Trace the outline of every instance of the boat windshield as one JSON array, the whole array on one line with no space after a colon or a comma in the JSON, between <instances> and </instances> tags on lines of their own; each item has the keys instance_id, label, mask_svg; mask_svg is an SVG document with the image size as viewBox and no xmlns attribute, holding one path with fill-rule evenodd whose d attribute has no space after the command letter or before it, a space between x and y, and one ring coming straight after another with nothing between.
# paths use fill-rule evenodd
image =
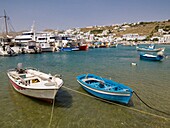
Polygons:
<instances>
[{"instance_id":1,"label":"boat windshield","mask_svg":"<svg viewBox=\"0 0 170 128\"><path fill-rule=\"evenodd\" d=\"M26 78L26 74L23 74L19 76L23 79L24 78Z\"/></svg>"},{"instance_id":2,"label":"boat windshield","mask_svg":"<svg viewBox=\"0 0 170 128\"><path fill-rule=\"evenodd\" d=\"M40 82L39 79L35 78L37 79L32 79L32 83L36 83Z\"/></svg>"}]
</instances>

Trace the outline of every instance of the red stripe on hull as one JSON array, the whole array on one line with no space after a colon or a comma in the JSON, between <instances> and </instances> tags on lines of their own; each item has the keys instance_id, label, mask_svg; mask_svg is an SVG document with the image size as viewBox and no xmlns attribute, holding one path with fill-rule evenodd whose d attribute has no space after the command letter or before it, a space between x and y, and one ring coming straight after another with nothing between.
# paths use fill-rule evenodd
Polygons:
<instances>
[{"instance_id":1,"label":"red stripe on hull","mask_svg":"<svg viewBox=\"0 0 170 128\"><path fill-rule=\"evenodd\" d=\"M26 89L19 86L11 80L10 81L11 83L14 88L18 90L23 90Z\"/></svg>"}]
</instances>

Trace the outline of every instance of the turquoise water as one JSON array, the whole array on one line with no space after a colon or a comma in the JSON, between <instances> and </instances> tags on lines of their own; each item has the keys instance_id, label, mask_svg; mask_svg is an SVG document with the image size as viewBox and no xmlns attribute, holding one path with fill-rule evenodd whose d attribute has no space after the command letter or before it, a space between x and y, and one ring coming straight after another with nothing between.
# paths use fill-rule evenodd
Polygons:
<instances>
[{"instance_id":1,"label":"turquoise water","mask_svg":"<svg viewBox=\"0 0 170 128\"><path fill-rule=\"evenodd\" d=\"M130 87L139 94L142 99L151 106L165 112L170 113L170 71L170 46L168 45L161 45L160 47L166 47L165 54L169 56L169 57L162 62L158 62L144 61L139 59L139 55L134 47L119 46L116 48L109 48L91 49L87 51L64 52L33 54L25 54L14 57L0 57L0 128L7 128L9 127L14 128L74 128L109 128L113 127L122 128L132 127L149 128L168 128L170 125L170 116L152 110L146 107L134 94L132 98L133 106L130 107L109 103L87 96L88 94L81 88L76 80L77 75L91 73L120 82ZM66 88L62 87L56 97L51 123L50 121L52 105L41 101L24 96L18 93L11 87L7 77L6 72L8 69L16 67L17 63L23 63L23 67L34 67L44 72L54 74L63 74L64 85ZM132 61L133 62L137 63L137 66L131 66ZM72 89L73 90L66 89L68 88Z\"/></svg>"}]
</instances>

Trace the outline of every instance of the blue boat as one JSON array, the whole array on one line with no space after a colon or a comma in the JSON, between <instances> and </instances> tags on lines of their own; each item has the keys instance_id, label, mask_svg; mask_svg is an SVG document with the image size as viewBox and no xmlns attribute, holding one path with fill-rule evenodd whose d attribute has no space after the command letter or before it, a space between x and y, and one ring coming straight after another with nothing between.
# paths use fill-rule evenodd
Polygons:
<instances>
[{"instance_id":1,"label":"blue boat","mask_svg":"<svg viewBox=\"0 0 170 128\"><path fill-rule=\"evenodd\" d=\"M133 90L127 86L124 85L108 79L97 76L93 74L84 74L77 76L77 80L79 83L86 91L95 96L106 100L117 102L125 104L128 104L130 100L133 93Z\"/></svg>"},{"instance_id":2,"label":"blue boat","mask_svg":"<svg viewBox=\"0 0 170 128\"><path fill-rule=\"evenodd\" d=\"M140 53L140 59L148 60L155 61L160 61L164 59L164 55L163 54L159 54L155 55L146 53Z\"/></svg>"},{"instance_id":3,"label":"blue boat","mask_svg":"<svg viewBox=\"0 0 170 128\"><path fill-rule=\"evenodd\" d=\"M68 51L66 52L71 51L79 51L79 47L63 47L59 49L62 51Z\"/></svg>"}]
</instances>

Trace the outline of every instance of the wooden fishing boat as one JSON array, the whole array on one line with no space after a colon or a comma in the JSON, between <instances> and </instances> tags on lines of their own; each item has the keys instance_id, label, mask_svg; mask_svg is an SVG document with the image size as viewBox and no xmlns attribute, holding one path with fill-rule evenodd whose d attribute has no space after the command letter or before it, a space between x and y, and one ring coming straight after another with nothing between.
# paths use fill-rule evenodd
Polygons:
<instances>
[{"instance_id":1,"label":"wooden fishing boat","mask_svg":"<svg viewBox=\"0 0 170 128\"><path fill-rule=\"evenodd\" d=\"M140 53L140 59L148 60L155 61L160 61L164 59L164 55L163 54L159 54L155 55L146 53Z\"/></svg>"},{"instance_id":2,"label":"wooden fishing boat","mask_svg":"<svg viewBox=\"0 0 170 128\"><path fill-rule=\"evenodd\" d=\"M125 104L128 104L130 100L133 93L133 90L127 86L124 85L120 83L114 82L116 81L109 80L105 78L100 77L93 74L84 74L77 76L77 80L82 87L88 92L97 97L111 101L117 102Z\"/></svg>"},{"instance_id":3,"label":"wooden fishing boat","mask_svg":"<svg viewBox=\"0 0 170 128\"><path fill-rule=\"evenodd\" d=\"M58 91L63 84L63 80L57 76L52 76L51 74L47 74L39 71L33 68L27 68L23 69L22 67L22 63L19 63L17 68L13 69L9 69L7 72L7 74L11 83L12 87L18 92L24 95L36 98L41 99L52 102L54 99Z\"/></svg>"}]
</instances>

